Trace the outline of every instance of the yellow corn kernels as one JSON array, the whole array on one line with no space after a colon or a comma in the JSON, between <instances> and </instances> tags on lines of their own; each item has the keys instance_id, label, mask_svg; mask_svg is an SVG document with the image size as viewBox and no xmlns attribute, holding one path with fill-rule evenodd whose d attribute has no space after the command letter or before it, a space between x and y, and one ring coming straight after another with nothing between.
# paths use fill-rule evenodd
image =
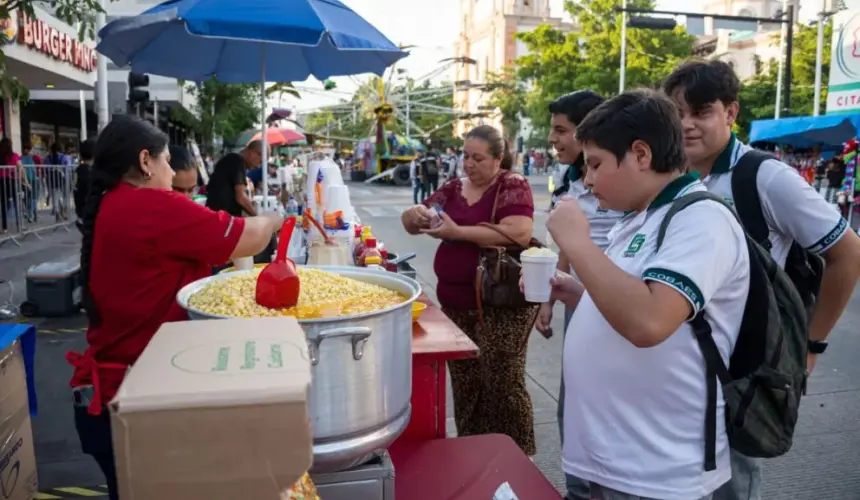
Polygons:
<instances>
[{"instance_id":1,"label":"yellow corn kernels","mask_svg":"<svg viewBox=\"0 0 860 500\"><path fill-rule=\"evenodd\" d=\"M352 315L380 310L404 302L407 298L398 292L379 286L340 276L323 270L299 267L300 294L297 306L285 309L269 309L257 304L255 299L256 281L261 269L256 269L252 272L214 281L190 297L188 306L204 313L240 317L293 316L302 319L327 318Z\"/></svg>"}]
</instances>

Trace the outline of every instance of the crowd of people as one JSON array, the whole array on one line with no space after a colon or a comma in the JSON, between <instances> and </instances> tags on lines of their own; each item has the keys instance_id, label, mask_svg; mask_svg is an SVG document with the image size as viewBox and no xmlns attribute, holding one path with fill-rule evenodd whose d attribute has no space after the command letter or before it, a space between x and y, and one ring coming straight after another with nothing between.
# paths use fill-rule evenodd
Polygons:
<instances>
[{"instance_id":1,"label":"crowd of people","mask_svg":"<svg viewBox=\"0 0 860 500\"><path fill-rule=\"evenodd\" d=\"M10 138L1 138L0 143L0 231L6 235L19 215L24 223L31 224L38 223L41 209L50 209L50 213L56 221L67 220L71 217L71 190L76 181L76 170L85 157L85 151L64 151L59 143L52 143L46 156L39 155L30 144L24 144L20 154L14 151Z\"/></svg>"},{"instance_id":2,"label":"crowd of people","mask_svg":"<svg viewBox=\"0 0 860 500\"><path fill-rule=\"evenodd\" d=\"M414 206L402 213L404 231L441 240L434 259L438 299L444 313L478 345L480 357L449 362L458 435L507 433L528 456L536 453L532 402L526 387L526 349L533 327L545 337L552 336L553 307L560 302L565 308L559 421L567 500L759 500L762 488L761 457L774 457L788 450L802 390L860 278L860 240L836 209L788 165L743 144L731 130L739 112L739 80L730 66L718 61L683 63L666 80L661 91L629 91L608 100L588 89L559 97L549 105L551 143L559 162L567 167L545 224L560 254L549 303L528 304L511 289L491 300L475 290L484 278L485 249L501 249L512 258L533 244L535 206L529 182L514 170L513 152L498 130L483 124L465 135L462 158L429 150L413 163ZM109 413L106 408L126 373L163 322L188 319L174 299L179 289L218 270L232 259L270 255L281 215L258 212L248 188L267 174L272 185L290 193L289 169L263 164L262 143L254 142L214 163L205 184L194 157L185 147L169 146L166 134L136 116L117 116L98 137L81 145L73 192L82 234L81 269L83 301L89 323L86 352L69 354L75 422L84 453L92 455L105 474L111 499L118 498ZM27 180L22 161L0 142L15 179ZM203 189L207 195L206 208L190 198Z\"/></svg>"},{"instance_id":3,"label":"crowd of people","mask_svg":"<svg viewBox=\"0 0 860 500\"><path fill-rule=\"evenodd\" d=\"M527 454L535 455L532 405L525 383L526 347L532 326L549 338L555 302L565 305L563 371L558 411L567 500L759 500L762 493L762 457L777 457L789 448L801 393L860 278L860 239L837 210L791 167L742 143L731 130L740 110L738 78L729 64L717 60L684 62L665 81L661 91L630 91L608 100L589 90L562 96L550 104L551 141L560 163L569 167L555 193L546 228L560 250L550 303L501 308L475 294L486 270L477 266L484 247L505 248L513 254L532 244L534 202L526 178L512 172L512 154L497 130L483 125L464 138L463 177L452 179L402 213L403 228L411 234L424 234L441 240L434 260L438 298L444 312L480 347L479 358L449 362L458 435L501 433L511 436Z\"/></svg>"}]
</instances>

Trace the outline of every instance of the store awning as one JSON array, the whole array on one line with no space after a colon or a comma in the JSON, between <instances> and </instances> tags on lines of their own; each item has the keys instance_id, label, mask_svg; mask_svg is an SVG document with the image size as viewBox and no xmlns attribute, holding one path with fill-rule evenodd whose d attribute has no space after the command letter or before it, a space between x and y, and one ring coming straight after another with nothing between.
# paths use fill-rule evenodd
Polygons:
<instances>
[{"instance_id":1,"label":"store awning","mask_svg":"<svg viewBox=\"0 0 860 500\"><path fill-rule=\"evenodd\" d=\"M843 143L858 135L860 128L860 114L841 114L835 115L813 116L766 120L757 120L752 122L750 133L750 143L763 142L790 146L796 148L809 148L820 146L825 149L841 148Z\"/></svg>"}]
</instances>

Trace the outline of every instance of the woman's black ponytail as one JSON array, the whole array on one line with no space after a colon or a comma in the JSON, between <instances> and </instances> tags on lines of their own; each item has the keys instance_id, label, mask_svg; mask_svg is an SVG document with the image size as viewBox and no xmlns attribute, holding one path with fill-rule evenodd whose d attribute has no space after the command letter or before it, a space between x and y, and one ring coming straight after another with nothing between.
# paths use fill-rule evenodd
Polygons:
<instances>
[{"instance_id":1,"label":"woman's black ponytail","mask_svg":"<svg viewBox=\"0 0 860 500\"><path fill-rule=\"evenodd\" d=\"M130 115L121 115L112 119L99 136L95 146L94 159L90 176L90 185L82 217L81 276L82 298L84 307L91 326L98 326L100 322L97 305L93 299L90 288L90 278L93 265L92 258L96 220L104 195L125 179L128 174L139 170L140 153L145 149L153 156L160 154L167 148L168 142L167 136L148 122L138 117Z\"/></svg>"}]
</instances>

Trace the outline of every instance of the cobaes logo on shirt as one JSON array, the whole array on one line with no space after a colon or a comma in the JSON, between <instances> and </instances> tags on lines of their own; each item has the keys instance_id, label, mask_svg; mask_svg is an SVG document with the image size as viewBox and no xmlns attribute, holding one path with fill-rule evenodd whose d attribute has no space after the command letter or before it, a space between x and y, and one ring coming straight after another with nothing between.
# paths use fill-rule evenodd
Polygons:
<instances>
[{"instance_id":1,"label":"cobaes logo on shirt","mask_svg":"<svg viewBox=\"0 0 860 500\"><path fill-rule=\"evenodd\" d=\"M631 258L635 256L641 249L645 243L647 237L642 233L636 233L633 237L623 255L626 258Z\"/></svg>"}]
</instances>

